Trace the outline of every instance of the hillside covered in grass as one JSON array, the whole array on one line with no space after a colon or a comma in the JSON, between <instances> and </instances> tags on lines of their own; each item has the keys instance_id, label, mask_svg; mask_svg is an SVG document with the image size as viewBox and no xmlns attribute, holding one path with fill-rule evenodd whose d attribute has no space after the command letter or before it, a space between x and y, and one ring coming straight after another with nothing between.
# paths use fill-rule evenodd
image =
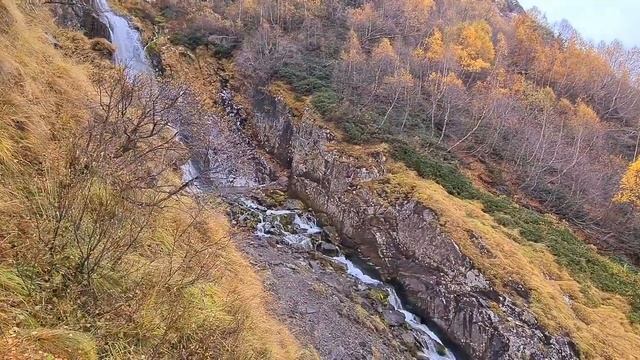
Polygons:
<instances>
[{"instance_id":1,"label":"hillside covered in grass","mask_svg":"<svg viewBox=\"0 0 640 360\"><path fill-rule=\"evenodd\" d=\"M419 200L437 212L444 227L479 268L502 292L519 297L510 286L514 281L528 290L525 302L544 326L559 334L569 334L584 358L634 358L639 341L640 279L638 275L638 208L616 200L622 176L637 156L638 73L635 61L638 52L616 43L594 46L573 30L555 28L538 13L526 13L512 2L496 1L272 1L266 0L220 3L120 1L121 6L137 18L157 52L165 55L178 48L192 55L196 64L223 63L226 71L233 69L235 90L248 97L255 88L263 89L286 103L295 119L310 118L320 127L332 130L345 156L361 156L362 149L385 149L391 174L383 181L367 184L388 193L402 194Z\"/></svg>"},{"instance_id":2,"label":"hillside covered in grass","mask_svg":"<svg viewBox=\"0 0 640 360\"><path fill-rule=\"evenodd\" d=\"M143 78L130 81L111 65L109 49L97 46L79 33L54 26L48 7L40 2L1 0L0 13L0 357L4 359L123 359L140 358L293 359L307 356L287 329L268 314L261 282L231 240L233 233L221 205L213 199L202 199L185 192L178 166L189 156L172 129L179 92L149 85Z\"/></svg>"},{"instance_id":3,"label":"hillside covered in grass","mask_svg":"<svg viewBox=\"0 0 640 360\"><path fill-rule=\"evenodd\" d=\"M312 210L325 229L313 239L339 253L360 254L387 283L412 284L420 290L402 298L456 347L481 355L566 354L585 359L636 359L640 343L640 211L639 207L640 81L636 51L616 43L593 45L568 26L556 27L535 11L527 13L514 1L472 0L238 0L234 1L118 0L110 4L138 29L157 76L129 76L111 63L115 49L104 31L89 31L87 23L56 25L50 10L60 19L78 4L7 0L0 2L0 358L85 359L108 358L317 359L316 351L305 348L273 314L274 303L235 240L238 232L223 199L194 190L180 167L197 157L219 181L234 166L251 175L263 166L265 187L280 186L308 203L294 202L298 212ZM305 270L277 259L267 265L312 278L319 255L313 250L299 254ZM364 301L355 314L379 336L391 333L378 314L369 319ZM284 311L291 322L311 319L322 312L306 303L295 313ZM308 284L318 298L328 299L341 284ZM325 352L333 328L308 327L321 342ZM265 213L289 201L286 194L277 191L279 200L265 206ZM361 301L354 285L346 287L347 303ZM427 240L450 246L424 255ZM543 344L540 349L521 349L522 344ZM451 257L462 269L446 269ZM224 127L210 124L217 119L225 119ZM284 290L285 305L295 303ZM346 213L363 219L341 219Z\"/></svg>"}]
</instances>

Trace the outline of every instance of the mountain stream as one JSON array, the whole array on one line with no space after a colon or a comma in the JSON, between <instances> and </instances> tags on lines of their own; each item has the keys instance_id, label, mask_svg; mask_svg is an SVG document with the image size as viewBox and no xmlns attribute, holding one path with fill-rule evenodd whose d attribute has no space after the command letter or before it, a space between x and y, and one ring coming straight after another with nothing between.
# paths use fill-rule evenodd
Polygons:
<instances>
[{"instance_id":1,"label":"mountain stream","mask_svg":"<svg viewBox=\"0 0 640 360\"><path fill-rule=\"evenodd\" d=\"M280 241L288 245L310 251L314 251L321 242L320 235L324 231L315 218L310 212L298 210L278 209L269 209L247 198L240 198L237 204L255 215L259 220L256 226L255 236L263 239L275 237ZM420 355L430 359L455 359L453 353L445 347L440 339L414 314L406 310L394 288L371 275L366 272L337 250L336 255L331 257L332 261L343 265L349 275L356 278L367 287L382 289L388 292L388 302L391 307L402 314L407 327L411 329L417 341L420 345ZM118 65L125 67L128 75L153 75L153 70L147 57L138 31L132 27L127 19L113 11L106 0L94 0L95 8L101 19L109 28L113 44L116 48L114 60ZM197 176L198 172L191 161L182 167L184 179L189 180ZM283 219L293 219L292 223L287 225L283 223ZM207 190L200 188L191 189L195 192L202 192Z\"/></svg>"}]
</instances>

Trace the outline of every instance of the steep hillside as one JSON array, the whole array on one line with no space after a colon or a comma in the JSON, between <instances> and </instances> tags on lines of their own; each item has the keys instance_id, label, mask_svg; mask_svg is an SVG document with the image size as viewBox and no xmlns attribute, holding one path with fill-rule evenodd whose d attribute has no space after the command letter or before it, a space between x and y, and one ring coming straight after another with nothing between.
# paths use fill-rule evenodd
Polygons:
<instances>
[{"instance_id":1,"label":"steep hillside","mask_svg":"<svg viewBox=\"0 0 640 360\"><path fill-rule=\"evenodd\" d=\"M363 0L112 1L113 15L130 36L115 35L114 24L105 25L106 2L40 3L0 0L0 229L0 358L111 358L308 359L312 358L637 359L640 346L640 240L637 185L639 132L640 80L634 52L614 43L595 47L569 27L556 28L511 0ZM144 63L142 71L114 67L127 51Z\"/></svg>"},{"instance_id":2,"label":"steep hillside","mask_svg":"<svg viewBox=\"0 0 640 360\"><path fill-rule=\"evenodd\" d=\"M110 64L112 48L102 40L89 41L83 34L55 27L47 5L33 2L2 0L0 4L0 225L0 357L4 359L44 359L149 358L290 359L307 356L288 330L266 312L266 297L259 278L231 241L233 232L219 202L197 198L185 192L178 166L186 161L186 149L177 142L171 126L174 114L159 109L175 107L177 92L152 86L140 78L132 82ZM154 115L144 110L153 105Z\"/></svg>"},{"instance_id":3,"label":"steep hillside","mask_svg":"<svg viewBox=\"0 0 640 360\"><path fill-rule=\"evenodd\" d=\"M640 339L638 324L640 280L632 263L637 260L637 210L613 201L622 175L634 155L638 88L632 55L616 43L597 49L570 31L556 31L534 14L524 14L515 2L459 1L265 2L198 3L122 1L122 7L136 16L156 54L166 62L165 76L188 79L201 89L206 104L223 112L229 101L242 105L246 133L290 170L289 189L335 226L342 237L338 244L372 263L385 279L401 285L409 302L425 318L433 321L452 342L474 358L514 358L530 356L545 358L633 358ZM221 88L230 82L235 94L232 98Z\"/></svg>"},{"instance_id":4,"label":"steep hillside","mask_svg":"<svg viewBox=\"0 0 640 360\"><path fill-rule=\"evenodd\" d=\"M613 202L620 180L630 161L637 157L639 96L635 53L616 42L597 47L583 40L576 31L567 27L555 29L538 14L525 14L515 1L418 0L395 2L380 1L311 3L306 1L280 2L264 1L239 1L232 4L125 1L119 2L139 19L154 47L162 40L190 49L206 48L220 58L233 58L238 70L251 85L261 87L276 79L290 85L300 97L308 97L313 108L347 132L354 143L373 143L390 138L411 139L418 151L444 150L447 156L462 159L476 170L482 169L481 179L497 192L520 198L525 205L557 214L589 235L585 239L607 253L637 264L638 244L638 212L628 205Z\"/></svg>"}]
</instances>

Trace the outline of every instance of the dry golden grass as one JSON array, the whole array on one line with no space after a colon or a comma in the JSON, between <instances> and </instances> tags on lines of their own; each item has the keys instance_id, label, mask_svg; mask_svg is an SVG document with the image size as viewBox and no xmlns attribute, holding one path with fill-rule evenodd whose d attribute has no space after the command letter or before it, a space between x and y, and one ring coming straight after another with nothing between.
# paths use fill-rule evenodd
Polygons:
<instances>
[{"instance_id":1,"label":"dry golden grass","mask_svg":"<svg viewBox=\"0 0 640 360\"><path fill-rule=\"evenodd\" d=\"M391 186L408 191L439 215L441 224L445 230L493 283L498 287L512 279L519 281L532 291L532 302L529 306L544 326L556 333L568 333L577 344L584 358L595 359L636 359L640 345L640 328L630 323L627 316L631 306L621 297L600 291L584 283L580 283L571 277L567 271L559 265L544 245L528 243L520 238L518 234L497 224L492 217L485 213L479 203L459 199L449 194L435 182L423 179L402 165L392 164ZM469 239L470 233L480 237L492 255L484 255L473 240Z\"/></svg>"},{"instance_id":2,"label":"dry golden grass","mask_svg":"<svg viewBox=\"0 0 640 360\"><path fill-rule=\"evenodd\" d=\"M193 51L171 45L166 37L162 37L156 40L156 47L161 54L165 65L169 69L167 76L176 81L188 84L204 108L212 112L220 111L218 104L219 100L220 86L220 72L222 68L222 64L216 59L208 54L205 49L200 49Z\"/></svg>"},{"instance_id":3,"label":"dry golden grass","mask_svg":"<svg viewBox=\"0 0 640 360\"><path fill-rule=\"evenodd\" d=\"M281 81L275 81L270 84L267 89L269 93L273 96L282 100L287 106L291 111L295 118L300 118L305 112L309 106L309 97L305 97L297 95L291 88L290 86Z\"/></svg>"},{"instance_id":4,"label":"dry golden grass","mask_svg":"<svg viewBox=\"0 0 640 360\"><path fill-rule=\"evenodd\" d=\"M87 289L67 285L58 277L47 278L46 273L58 274L76 254L72 252L58 254L51 259L40 258L40 230L52 228L40 222L49 220L39 215L50 197L61 196L61 186L68 177L69 149L85 123L95 112L95 95L90 75L108 64L87 49L92 45L84 36L55 28L45 8L11 0L0 0L0 224L0 335L0 358L23 359L54 359L138 358L144 355L153 358L281 359L311 358L312 354L301 349L295 338L266 310L268 298L257 275L232 242L229 224L219 208L206 207L187 196L179 196L165 203L152 218L143 235L141 244L127 253L121 266L102 269L90 284L92 296L87 296ZM105 184L99 184L89 193L100 204L116 204L114 191ZM55 50L47 34L55 34L63 49ZM51 263L56 269L46 268Z\"/></svg>"},{"instance_id":5,"label":"dry golden grass","mask_svg":"<svg viewBox=\"0 0 640 360\"><path fill-rule=\"evenodd\" d=\"M83 96L78 97L78 89L89 88L88 79L60 56L47 41L47 35L39 28L31 24L42 24L48 28L52 25L45 15L39 14L26 18L13 1L3 0L0 5L6 9L9 16L13 19L11 27L5 35L0 36L0 86L3 90L0 94L0 156L5 164L22 160L26 161L44 158L43 154L49 154L52 134L65 133L67 128L86 116L86 100Z\"/></svg>"}]
</instances>

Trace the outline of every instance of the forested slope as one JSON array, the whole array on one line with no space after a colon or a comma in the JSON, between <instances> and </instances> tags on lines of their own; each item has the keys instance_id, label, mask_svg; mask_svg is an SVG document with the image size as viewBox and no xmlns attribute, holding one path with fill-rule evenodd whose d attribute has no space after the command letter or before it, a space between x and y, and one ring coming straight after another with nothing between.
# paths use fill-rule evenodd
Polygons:
<instances>
[{"instance_id":1,"label":"forested slope","mask_svg":"<svg viewBox=\"0 0 640 360\"><path fill-rule=\"evenodd\" d=\"M526 13L514 2L425 0L353 2L345 1L314 2L304 1L237 1L225 5L213 2L200 4L165 0L151 6L145 2L123 2L133 13L147 20L157 31L169 34L172 42L190 48L209 46L218 56L229 57L233 51L238 67L256 87L278 79L290 85L299 96L308 97L310 104L327 119L341 126L355 142L375 142L391 137L406 140L422 151L437 149L466 161L481 161L482 179L499 192L527 198L527 205L556 213L587 232L589 241L603 249L637 263L638 246L637 213L628 206L613 202L622 174L637 155L638 125L637 50L624 48L621 43L591 45L566 23L552 28L539 13Z\"/></svg>"}]
</instances>

